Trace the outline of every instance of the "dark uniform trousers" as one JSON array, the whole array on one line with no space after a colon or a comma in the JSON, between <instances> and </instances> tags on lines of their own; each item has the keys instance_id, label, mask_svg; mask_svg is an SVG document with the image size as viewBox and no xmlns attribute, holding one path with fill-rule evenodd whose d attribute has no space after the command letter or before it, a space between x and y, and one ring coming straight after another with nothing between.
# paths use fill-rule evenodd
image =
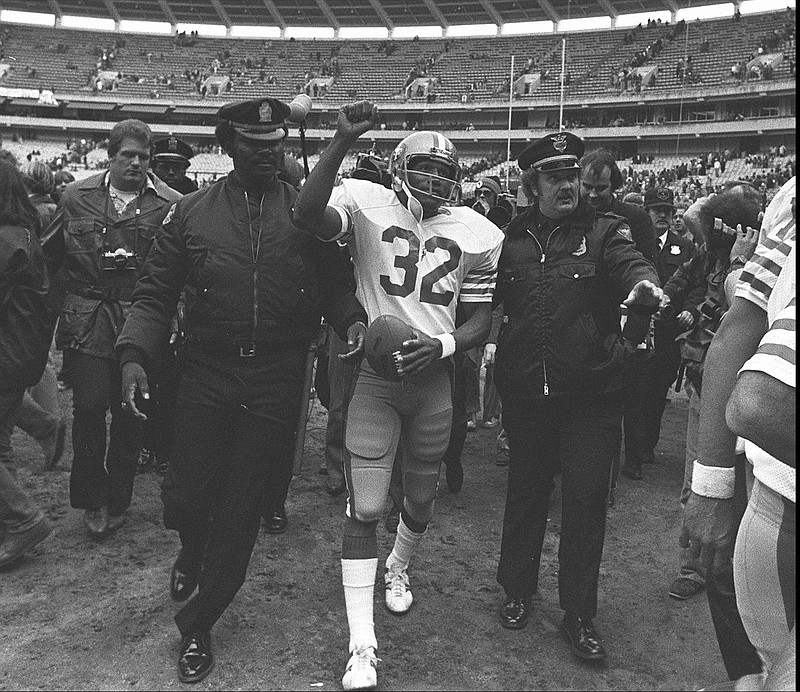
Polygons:
<instances>
[{"instance_id":1,"label":"dark uniform trousers","mask_svg":"<svg viewBox=\"0 0 800 692\"><path fill-rule=\"evenodd\" d=\"M466 408L468 380L471 374L465 363L466 357L462 351L453 355L454 364L453 375L453 418L449 443L442 462L447 467L460 464L463 451L467 436L467 424L468 416Z\"/></svg>"},{"instance_id":2,"label":"dark uniform trousers","mask_svg":"<svg viewBox=\"0 0 800 692\"><path fill-rule=\"evenodd\" d=\"M649 358L633 361L630 370L630 385L625 394L624 415L625 451L626 464L636 466L641 464L645 454L653 452L659 439L662 418L670 385L675 381L680 362L680 347L674 340L680 331L677 327L674 318L667 321L656 320L653 351Z\"/></svg>"},{"instance_id":3,"label":"dark uniform trousers","mask_svg":"<svg viewBox=\"0 0 800 692\"><path fill-rule=\"evenodd\" d=\"M171 446L174 427L174 415L179 378L179 362L175 344L171 344L167 338L160 350L158 360L148 371L151 401L146 410L149 419L143 424L143 446L155 453L158 463L169 463L169 453Z\"/></svg>"},{"instance_id":4,"label":"dark uniform trousers","mask_svg":"<svg viewBox=\"0 0 800 692\"><path fill-rule=\"evenodd\" d=\"M305 349L268 350L252 358L200 353L188 347L183 355L169 470L162 486L165 526L179 532L183 549L182 558L201 566L198 593L174 616L181 634L210 630L238 592L245 579L248 564L258 534L261 514L267 495L283 487L284 479L291 474L292 452L295 444L297 415L304 378Z\"/></svg>"},{"instance_id":5,"label":"dark uniform trousers","mask_svg":"<svg viewBox=\"0 0 800 692\"><path fill-rule=\"evenodd\" d=\"M120 515L130 506L140 446L140 423L132 416L123 411L121 405L121 371L116 359L98 357L71 350L70 369L73 385L73 414L72 441L74 453L70 482L71 507L82 509L98 509L106 505L111 515ZM111 426L107 436L106 413L111 408ZM107 450L107 437L110 441Z\"/></svg>"},{"instance_id":6,"label":"dark uniform trousers","mask_svg":"<svg viewBox=\"0 0 800 692\"><path fill-rule=\"evenodd\" d=\"M559 592L561 609L585 617L594 618L597 608L598 578L604 540L606 517L606 501L612 458L618 447L621 430L622 404L621 393L590 397L527 401L510 399L503 401L502 424L507 433L510 450L508 490L497 579L509 597L524 597L537 592L542 548L546 530L550 496L554 486L554 476L560 469L561 477L562 512L559 551Z\"/></svg>"}]
</instances>

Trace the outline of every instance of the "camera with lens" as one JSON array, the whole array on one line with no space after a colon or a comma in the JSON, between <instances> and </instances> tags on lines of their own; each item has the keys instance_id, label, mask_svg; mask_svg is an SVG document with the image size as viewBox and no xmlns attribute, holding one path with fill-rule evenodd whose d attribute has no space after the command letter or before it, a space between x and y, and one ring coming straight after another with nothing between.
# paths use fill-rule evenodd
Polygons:
<instances>
[{"instance_id":1,"label":"camera with lens","mask_svg":"<svg viewBox=\"0 0 800 692\"><path fill-rule=\"evenodd\" d=\"M726 311L714 297L707 297L703 303L698 307L702 317L708 322L717 326L721 321Z\"/></svg>"},{"instance_id":2,"label":"camera with lens","mask_svg":"<svg viewBox=\"0 0 800 692\"><path fill-rule=\"evenodd\" d=\"M707 247L711 252L720 249L730 252L736 240L737 230L729 226L720 218L714 218L714 222L712 227L709 232L707 240Z\"/></svg>"},{"instance_id":3,"label":"camera with lens","mask_svg":"<svg viewBox=\"0 0 800 692\"><path fill-rule=\"evenodd\" d=\"M127 251L123 248L119 248L113 251L108 251L104 252L101 258L101 264L103 271L128 270L137 270L136 259L137 257L136 253Z\"/></svg>"}]
</instances>

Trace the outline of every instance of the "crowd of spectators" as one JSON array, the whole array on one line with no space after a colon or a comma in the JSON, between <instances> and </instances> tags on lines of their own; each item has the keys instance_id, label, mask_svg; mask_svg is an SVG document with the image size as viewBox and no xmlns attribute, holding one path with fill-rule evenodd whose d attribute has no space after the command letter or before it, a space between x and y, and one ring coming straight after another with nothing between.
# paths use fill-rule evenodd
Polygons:
<instances>
[{"instance_id":1,"label":"crowd of spectators","mask_svg":"<svg viewBox=\"0 0 800 692\"><path fill-rule=\"evenodd\" d=\"M673 190L679 203L687 205L699 199L721 191L726 184L724 176L729 161L743 159L746 164L756 169L739 177L748 182L762 195L765 204L784 183L796 174L796 157L788 158L785 144L778 147L771 147L767 153L749 154L728 150L711 152L704 156L692 157L677 164L657 169L634 168L634 165L654 163L656 157L635 155L629 164L620 167L625 181L622 190L623 195L630 193L643 194L649 188L668 187Z\"/></svg>"},{"instance_id":2,"label":"crowd of spectators","mask_svg":"<svg viewBox=\"0 0 800 692\"><path fill-rule=\"evenodd\" d=\"M657 58L665 48L679 37L686 27L685 19L672 26L665 24L669 29L638 51L627 61L620 64L618 68L612 71L609 87L618 93L629 91L640 93L643 87L643 76L639 70L651 60ZM691 63L691 58L687 57L682 63L682 71L679 77L681 81L685 78L692 83L700 82L699 73ZM635 43L637 30L640 26L626 34L625 44ZM648 20L648 27L661 26L661 20ZM652 75L651 79L653 84L656 75Z\"/></svg>"},{"instance_id":3,"label":"crowd of spectators","mask_svg":"<svg viewBox=\"0 0 800 692\"><path fill-rule=\"evenodd\" d=\"M787 17L782 26L764 34L758 42L758 46L747 59L738 60L730 68L731 79L735 82L742 83L754 80L769 80L773 78L777 66L784 60L788 63L791 76L795 76L796 58L796 37L795 14L793 8L787 8ZM782 57L772 60L758 60L763 56L768 56L782 53Z\"/></svg>"}]
</instances>

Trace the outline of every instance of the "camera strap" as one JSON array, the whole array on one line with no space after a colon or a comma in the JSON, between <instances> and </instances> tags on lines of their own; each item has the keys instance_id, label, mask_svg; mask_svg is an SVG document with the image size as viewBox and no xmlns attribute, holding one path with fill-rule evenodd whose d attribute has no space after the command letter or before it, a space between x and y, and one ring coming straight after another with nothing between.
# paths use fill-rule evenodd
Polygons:
<instances>
[{"instance_id":1,"label":"camera strap","mask_svg":"<svg viewBox=\"0 0 800 692\"><path fill-rule=\"evenodd\" d=\"M141 202L143 192L146 186L138 191L134 197L130 197L126 202L124 191L119 191L110 184L110 175L106 179L107 194L105 200L102 223L101 234L101 254L118 249L116 248L111 248L108 237L108 227L116 224L133 199L136 199L136 207L134 213L135 224L134 229L133 250L135 250L138 237L141 213ZM118 218L114 221L110 221L109 205L110 201L114 203L115 211ZM124 204L120 208L117 204L117 200Z\"/></svg>"}]
</instances>

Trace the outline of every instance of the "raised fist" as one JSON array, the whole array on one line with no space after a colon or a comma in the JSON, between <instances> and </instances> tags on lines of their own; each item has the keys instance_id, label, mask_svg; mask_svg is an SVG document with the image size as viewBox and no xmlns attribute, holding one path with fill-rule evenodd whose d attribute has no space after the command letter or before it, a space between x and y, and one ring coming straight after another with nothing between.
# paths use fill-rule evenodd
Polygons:
<instances>
[{"instance_id":1,"label":"raised fist","mask_svg":"<svg viewBox=\"0 0 800 692\"><path fill-rule=\"evenodd\" d=\"M356 139L374 127L378 122L378 107L369 101L360 101L355 103L343 105L339 111L337 125L337 134L343 135L349 138Z\"/></svg>"}]
</instances>

